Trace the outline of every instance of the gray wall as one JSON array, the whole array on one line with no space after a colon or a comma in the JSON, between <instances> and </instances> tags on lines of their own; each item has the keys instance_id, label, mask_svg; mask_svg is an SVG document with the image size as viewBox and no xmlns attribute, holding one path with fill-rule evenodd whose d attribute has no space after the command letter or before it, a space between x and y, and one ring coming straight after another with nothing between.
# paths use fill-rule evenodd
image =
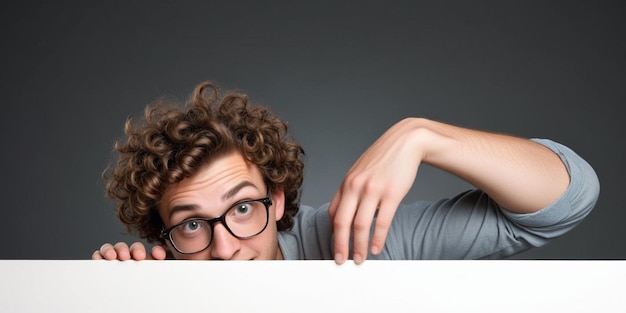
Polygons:
<instances>
[{"instance_id":1,"label":"gray wall","mask_svg":"<svg viewBox=\"0 0 626 313\"><path fill-rule=\"evenodd\" d=\"M105 241L131 240L114 217L112 204L105 196L100 174L112 158L111 148L115 139L121 137L125 117L140 114L147 103L166 94L183 100L201 80L213 80L225 88L237 88L249 94L255 102L273 107L279 116L288 121L292 131L308 154L303 203L317 206L329 201L349 166L385 129L405 116L421 116L469 127L531 137L548 137L572 147L595 167L603 188L595 211L577 228L543 248L522 254L518 258L625 258L624 208L619 198L623 193L625 124L619 110L625 99L626 49L625 5L621 2L476 1L468 2L359 2L313 1L297 4L275 2L209 1L194 3L171 1L33 3L12 1L0 12L2 47L0 51L0 116L2 223L3 240L0 258L25 259L85 259ZM469 187L447 174L424 166L405 202L450 196Z\"/></svg>"}]
</instances>

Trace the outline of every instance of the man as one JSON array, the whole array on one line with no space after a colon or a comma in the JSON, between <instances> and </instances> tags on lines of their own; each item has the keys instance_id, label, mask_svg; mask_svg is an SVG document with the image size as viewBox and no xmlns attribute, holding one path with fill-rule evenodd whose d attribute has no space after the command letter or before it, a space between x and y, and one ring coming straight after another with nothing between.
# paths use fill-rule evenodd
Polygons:
<instances>
[{"instance_id":1,"label":"man","mask_svg":"<svg viewBox=\"0 0 626 313\"><path fill-rule=\"evenodd\" d=\"M187 108L160 105L147 107L143 124L126 123L127 143L115 146L121 157L108 176L107 193L117 201L117 214L128 230L151 242L161 243L147 253L143 244L106 244L92 254L92 259L165 259L168 252L175 259L257 260L262 259L334 259L339 265L352 258L357 265L367 259L469 259L502 258L542 245L570 230L584 219L596 203L599 192L599 182L591 166L565 146L548 140L532 140L462 128L421 118L408 118L391 127L361 156L348 172L341 186L330 203L319 210L299 205L299 197L303 171L302 148L288 137L286 124L275 117L265 108L249 105L246 95L234 93L221 97L216 86L206 81L198 85ZM399 204L413 184L420 163L429 164L464 179L477 188L448 199L404 205Z\"/></svg>"}]
</instances>

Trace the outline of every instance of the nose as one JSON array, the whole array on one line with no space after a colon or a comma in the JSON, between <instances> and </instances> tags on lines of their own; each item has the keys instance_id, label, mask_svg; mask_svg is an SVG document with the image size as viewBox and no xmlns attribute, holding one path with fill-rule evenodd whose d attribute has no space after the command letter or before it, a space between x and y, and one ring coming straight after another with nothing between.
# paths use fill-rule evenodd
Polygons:
<instances>
[{"instance_id":1,"label":"nose","mask_svg":"<svg viewBox=\"0 0 626 313\"><path fill-rule=\"evenodd\" d=\"M240 241L235 237L225 228L223 224L218 223L214 225L213 234L213 240L211 244L211 250L210 254L213 259L230 260L234 258L236 254L240 249Z\"/></svg>"}]
</instances>

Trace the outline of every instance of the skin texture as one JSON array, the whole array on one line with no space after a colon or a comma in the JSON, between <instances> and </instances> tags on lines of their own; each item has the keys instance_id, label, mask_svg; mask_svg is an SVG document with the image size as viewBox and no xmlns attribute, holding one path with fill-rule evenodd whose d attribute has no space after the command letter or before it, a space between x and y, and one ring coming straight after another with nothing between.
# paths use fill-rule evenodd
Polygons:
<instances>
[{"instance_id":1,"label":"skin texture","mask_svg":"<svg viewBox=\"0 0 626 313\"><path fill-rule=\"evenodd\" d=\"M352 259L358 264L364 262L369 250L374 254L380 254L396 209L415 181L420 164L425 163L451 173L483 190L501 206L513 212L530 213L537 211L557 200L567 188L569 181L567 170L557 155L544 146L523 138L468 129L421 118L407 118L397 123L388 130L365 151L348 172L329 206L329 213L334 231L335 263L342 264L350 257L349 242L353 235ZM225 164L223 169L211 171L215 176L201 174L202 178L180 184L167 192L159 211L167 226L171 225L185 216L174 216L168 220L167 211L176 201L197 203L203 202L202 216L215 217L228 207L227 203L217 201L225 190L241 179L250 179L260 184L261 178L256 176L253 168L246 171L242 168ZM224 235L216 246L198 254L197 258L262 258L281 257L276 242L275 227L270 231L272 238L264 236L260 238L268 251L263 251L262 243L237 241ZM123 242L113 246L107 243L91 256L95 259L134 259L151 258L162 259L165 253L161 247L154 248L149 257L140 243L129 248ZM279 219L281 192L273 194L276 209L272 211ZM263 197L263 187L250 190L249 198ZM378 212L373 237L369 239L370 229L375 213ZM203 196L195 196L203 189L211 189Z\"/></svg>"}]
</instances>

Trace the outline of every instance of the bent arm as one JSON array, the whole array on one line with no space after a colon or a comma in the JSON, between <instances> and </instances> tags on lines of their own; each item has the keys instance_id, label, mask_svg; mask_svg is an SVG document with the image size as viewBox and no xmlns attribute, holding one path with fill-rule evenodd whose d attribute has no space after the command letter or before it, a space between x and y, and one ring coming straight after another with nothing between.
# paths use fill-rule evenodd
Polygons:
<instances>
[{"instance_id":1,"label":"bent arm","mask_svg":"<svg viewBox=\"0 0 626 313\"><path fill-rule=\"evenodd\" d=\"M480 189L470 190L448 199L443 199L433 202L422 202L399 206L385 245L385 249L381 255L370 255L374 259L497 259L514 255L533 247L539 247L573 229L591 212L597 201L600 190L599 180L593 168L583 159L572 150L563 145L547 139L531 139L543 145L559 156L569 173L570 181L568 188L556 201L534 213L515 213L503 208Z\"/></svg>"},{"instance_id":2,"label":"bent arm","mask_svg":"<svg viewBox=\"0 0 626 313\"><path fill-rule=\"evenodd\" d=\"M423 155L423 162L444 170L459 177L487 193L496 203L510 211L518 213L530 213L538 211L557 200L567 188L569 183L568 171L558 155L543 145L527 139L512 136L473 130L424 119L416 118L406 120L407 127L415 133L415 142L419 154Z\"/></svg>"},{"instance_id":3,"label":"bent arm","mask_svg":"<svg viewBox=\"0 0 626 313\"><path fill-rule=\"evenodd\" d=\"M372 254L380 254L397 208L413 184L420 164L425 163L455 175L473 185L487 196L488 205L506 209L507 214L521 214L523 219L538 212L556 202L571 187L568 169L557 152L535 141L512 136L468 129L421 118L407 118L394 125L369 147L350 169L328 208L333 227L334 250L336 263L341 264L349 257L350 241L353 242L353 257L356 263L361 263L367 253L368 241L371 237L370 249ZM370 238L371 222L375 221L373 234ZM593 198L597 198L596 188L592 188Z\"/></svg>"}]
</instances>

